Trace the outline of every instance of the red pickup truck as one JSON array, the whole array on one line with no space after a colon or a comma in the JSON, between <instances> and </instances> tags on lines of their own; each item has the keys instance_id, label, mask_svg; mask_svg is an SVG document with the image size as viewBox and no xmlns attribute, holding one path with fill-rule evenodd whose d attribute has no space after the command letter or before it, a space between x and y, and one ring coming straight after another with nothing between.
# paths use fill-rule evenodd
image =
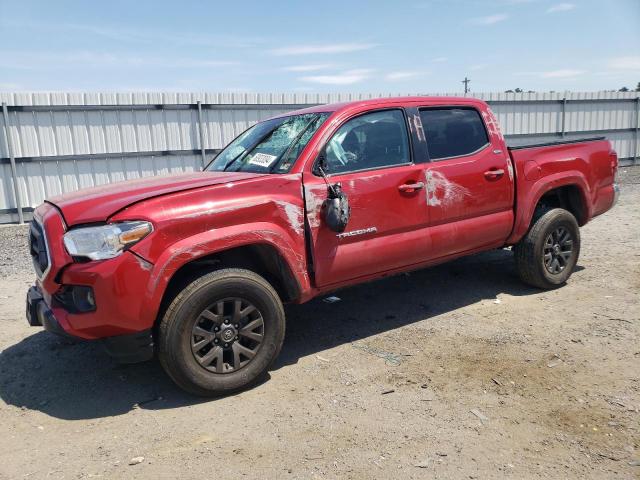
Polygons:
<instances>
[{"instance_id":1,"label":"red pickup truck","mask_svg":"<svg viewBox=\"0 0 640 480\"><path fill-rule=\"evenodd\" d=\"M539 288L557 288L569 278L580 254L580 226L612 207L617 200L617 155L607 140L599 138L508 148L493 114L485 103L476 99L412 97L379 99L313 107L260 122L237 137L201 172L165 177L145 178L83 190L50 199L36 209L30 229L30 248L38 280L27 294L27 318L30 324L83 339L103 339L108 352L121 361L142 361L156 355L171 378L182 388L198 395L219 395L246 388L265 374L281 349L285 333L284 302L300 303L338 288L439 263L481 251L512 246L518 271L525 282Z\"/></svg>"}]
</instances>

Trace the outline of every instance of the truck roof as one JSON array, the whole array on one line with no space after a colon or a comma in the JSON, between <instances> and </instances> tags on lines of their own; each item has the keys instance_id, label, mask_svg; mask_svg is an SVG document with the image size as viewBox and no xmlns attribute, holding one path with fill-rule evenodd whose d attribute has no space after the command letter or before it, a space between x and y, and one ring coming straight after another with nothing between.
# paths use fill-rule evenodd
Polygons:
<instances>
[{"instance_id":1,"label":"truck roof","mask_svg":"<svg viewBox=\"0 0 640 480\"><path fill-rule=\"evenodd\" d=\"M481 100L473 98L463 97L429 96L401 96L399 97L393 97L375 98L363 100L358 100L350 102L344 102L318 105L307 108L294 111L279 116L287 116L295 114L346 111L354 109L357 110L366 110L368 106L372 108L387 105L395 105L402 104L413 105L418 104L422 106L437 105L461 105L478 106L485 103Z\"/></svg>"}]
</instances>

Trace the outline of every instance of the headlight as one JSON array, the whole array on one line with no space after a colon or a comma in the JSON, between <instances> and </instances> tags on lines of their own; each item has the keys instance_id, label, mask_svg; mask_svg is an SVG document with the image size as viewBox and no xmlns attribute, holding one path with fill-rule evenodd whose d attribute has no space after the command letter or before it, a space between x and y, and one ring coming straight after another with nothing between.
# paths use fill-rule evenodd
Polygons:
<instances>
[{"instance_id":1,"label":"headlight","mask_svg":"<svg viewBox=\"0 0 640 480\"><path fill-rule=\"evenodd\" d=\"M121 254L125 248L138 242L153 230L151 223L142 221L132 221L93 227L87 227L71 230L64 235L64 244L70 255L76 257L86 257L92 260L99 260L113 258Z\"/></svg>"}]
</instances>

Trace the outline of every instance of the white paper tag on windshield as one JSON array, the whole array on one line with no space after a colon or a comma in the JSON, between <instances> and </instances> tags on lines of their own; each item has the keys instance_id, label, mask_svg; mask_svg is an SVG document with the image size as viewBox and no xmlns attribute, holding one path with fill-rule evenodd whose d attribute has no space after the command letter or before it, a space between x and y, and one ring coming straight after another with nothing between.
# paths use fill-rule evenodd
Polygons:
<instances>
[{"instance_id":1,"label":"white paper tag on windshield","mask_svg":"<svg viewBox=\"0 0 640 480\"><path fill-rule=\"evenodd\" d=\"M260 153L256 153L247 163L263 167L269 167L277 158L277 156Z\"/></svg>"}]
</instances>

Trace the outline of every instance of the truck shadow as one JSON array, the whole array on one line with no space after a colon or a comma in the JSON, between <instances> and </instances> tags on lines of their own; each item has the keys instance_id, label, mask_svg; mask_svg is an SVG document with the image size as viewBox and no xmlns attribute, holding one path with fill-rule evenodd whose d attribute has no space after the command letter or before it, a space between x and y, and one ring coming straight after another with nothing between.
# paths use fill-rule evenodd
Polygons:
<instances>
[{"instance_id":1,"label":"truck shadow","mask_svg":"<svg viewBox=\"0 0 640 480\"><path fill-rule=\"evenodd\" d=\"M282 352L273 369L296 363L299 358L330 349L340 344L356 342L378 334L421 321L432 321L433 317L445 314L456 315L458 309L485 300L493 300L500 294L519 296L538 294L540 290L527 286L518 278L512 253L507 250L495 250L471 256L430 268L359 285L334 293L341 300L333 304L324 300L328 297L317 298L303 305L290 305L287 309L287 334ZM584 269L576 265L574 273Z\"/></svg>"},{"instance_id":2,"label":"truck shadow","mask_svg":"<svg viewBox=\"0 0 640 480\"><path fill-rule=\"evenodd\" d=\"M288 326L287 336L282 352L273 369L278 369L297 363L298 359L342 344L349 343L420 321L429 322L435 316L452 313L463 307L504 293L517 296L534 294L539 292L522 284L517 278L510 251L497 250L458 260L441 266L389 278L343 290L337 293L341 301L328 304L321 297L303 305L286 306ZM124 414L135 408L154 409L174 408L212 400L196 398L180 391L163 372L158 362L121 366L115 364L106 356L101 345L94 342L71 344L57 337L41 331L4 350L0 355L0 395L7 404L23 409L36 410L60 419L79 419L98 418Z\"/></svg>"}]
</instances>

